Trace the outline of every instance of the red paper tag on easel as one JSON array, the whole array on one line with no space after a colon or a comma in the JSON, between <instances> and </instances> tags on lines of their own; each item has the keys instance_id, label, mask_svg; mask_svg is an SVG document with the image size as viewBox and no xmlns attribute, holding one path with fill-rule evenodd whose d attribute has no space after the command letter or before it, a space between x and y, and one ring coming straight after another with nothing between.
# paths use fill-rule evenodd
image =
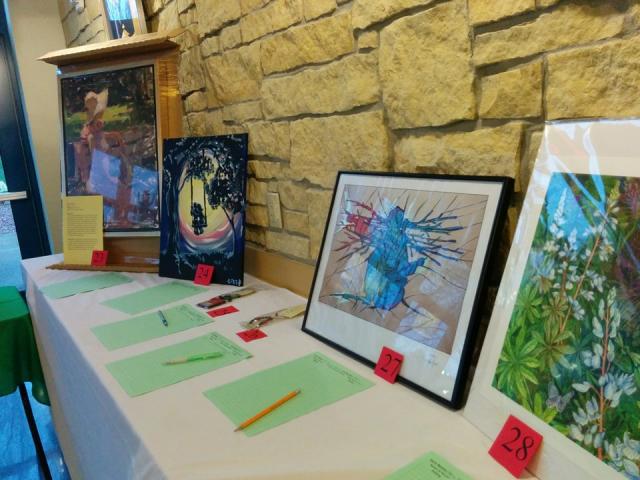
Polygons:
<instances>
[{"instance_id":1,"label":"red paper tag on easel","mask_svg":"<svg viewBox=\"0 0 640 480\"><path fill-rule=\"evenodd\" d=\"M198 264L195 274L194 281L195 284L207 286L211 283L215 268L213 266L204 264Z\"/></svg>"},{"instance_id":2,"label":"red paper tag on easel","mask_svg":"<svg viewBox=\"0 0 640 480\"><path fill-rule=\"evenodd\" d=\"M240 337L243 341L247 342L247 343L252 341L267 337L266 333L265 333L259 329L251 329L236 333L236 335Z\"/></svg>"},{"instance_id":3,"label":"red paper tag on easel","mask_svg":"<svg viewBox=\"0 0 640 480\"><path fill-rule=\"evenodd\" d=\"M106 266L108 257L108 251L104 250L93 250L92 253L91 262L91 266Z\"/></svg>"},{"instance_id":4,"label":"red paper tag on easel","mask_svg":"<svg viewBox=\"0 0 640 480\"><path fill-rule=\"evenodd\" d=\"M216 309L207 312L209 316L214 317L214 318L232 313L238 312L239 311L236 307L232 306L228 306Z\"/></svg>"},{"instance_id":5,"label":"red paper tag on easel","mask_svg":"<svg viewBox=\"0 0 640 480\"><path fill-rule=\"evenodd\" d=\"M383 347L378 361L374 369L374 373L390 383L395 383L398 374L401 368L402 363L404 359L403 355L387 347Z\"/></svg>"},{"instance_id":6,"label":"red paper tag on easel","mask_svg":"<svg viewBox=\"0 0 640 480\"><path fill-rule=\"evenodd\" d=\"M543 439L542 435L533 430L527 425L512 415L510 415L494 442L488 453L513 475L519 478L537 451Z\"/></svg>"}]
</instances>

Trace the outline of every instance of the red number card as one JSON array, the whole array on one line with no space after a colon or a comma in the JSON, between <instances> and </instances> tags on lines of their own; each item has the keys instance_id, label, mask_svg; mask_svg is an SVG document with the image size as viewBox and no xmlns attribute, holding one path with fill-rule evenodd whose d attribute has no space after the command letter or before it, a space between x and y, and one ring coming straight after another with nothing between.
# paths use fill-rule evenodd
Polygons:
<instances>
[{"instance_id":1,"label":"red number card","mask_svg":"<svg viewBox=\"0 0 640 480\"><path fill-rule=\"evenodd\" d=\"M198 264L195 274L194 281L195 284L207 286L211 283L215 268L213 266L204 264Z\"/></svg>"},{"instance_id":2,"label":"red number card","mask_svg":"<svg viewBox=\"0 0 640 480\"><path fill-rule=\"evenodd\" d=\"M541 435L532 429L527 425L512 415L510 415L489 451L489 454L513 475L517 478L519 478L537 451L543 439Z\"/></svg>"},{"instance_id":3,"label":"red number card","mask_svg":"<svg viewBox=\"0 0 640 480\"><path fill-rule=\"evenodd\" d=\"M207 312L209 316L213 317L213 318L233 313L240 311L235 307L233 306L227 306L221 308L215 309L208 312Z\"/></svg>"},{"instance_id":4,"label":"red number card","mask_svg":"<svg viewBox=\"0 0 640 480\"><path fill-rule=\"evenodd\" d=\"M108 251L104 250L93 250L92 253L91 262L91 266L106 266L108 257Z\"/></svg>"},{"instance_id":5,"label":"red number card","mask_svg":"<svg viewBox=\"0 0 640 480\"><path fill-rule=\"evenodd\" d=\"M404 357L403 355L387 347L383 347L378 361L374 369L374 373L390 383L395 383L396 379L401 367Z\"/></svg>"},{"instance_id":6,"label":"red number card","mask_svg":"<svg viewBox=\"0 0 640 480\"><path fill-rule=\"evenodd\" d=\"M252 329L235 333L245 342L249 342L263 338L267 337L266 333L265 333L259 329Z\"/></svg>"}]
</instances>

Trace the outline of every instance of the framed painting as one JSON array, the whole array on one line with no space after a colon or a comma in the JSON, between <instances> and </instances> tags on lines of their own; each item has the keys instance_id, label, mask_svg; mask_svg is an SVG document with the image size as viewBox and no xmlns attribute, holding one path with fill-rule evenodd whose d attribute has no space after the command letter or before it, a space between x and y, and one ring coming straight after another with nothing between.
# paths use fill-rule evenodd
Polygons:
<instances>
[{"instance_id":1,"label":"framed painting","mask_svg":"<svg viewBox=\"0 0 640 480\"><path fill-rule=\"evenodd\" d=\"M135 34L147 33L144 11L142 4L140 0L101 0L103 7L103 16L108 38L113 39L124 38L132 36Z\"/></svg>"},{"instance_id":2,"label":"framed painting","mask_svg":"<svg viewBox=\"0 0 640 480\"><path fill-rule=\"evenodd\" d=\"M499 177L477 177L339 172L303 327L304 331L370 365L376 362L384 346L405 356L397 380L451 407L460 406L478 323L478 306L484 296L484 281L497 233L503 220L511 185L511 179Z\"/></svg>"},{"instance_id":3,"label":"framed painting","mask_svg":"<svg viewBox=\"0 0 640 480\"><path fill-rule=\"evenodd\" d=\"M162 214L159 276L193 280L198 263L215 266L212 282L239 286L243 285L244 259L244 244L248 143L248 134L237 134L224 136L169 139L164 141Z\"/></svg>"},{"instance_id":4,"label":"framed painting","mask_svg":"<svg viewBox=\"0 0 640 480\"><path fill-rule=\"evenodd\" d=\"M615 478L640 478L640 338L637 320L640 302L640 168L636 160L640 145L640 121L590 121L547 124L503 278L465 413L467 417L487 434L493 437L510 414L517 416L545 437L541 451L530 470L541 479L570 478L590 479Z\"/></svg>"},{"instance_id":5,"label":"framed painting","mask_svg":"<svg viewBox=\"0 0 640 480\"><path fill-rule=\"evenodd\" d=\"M63 194L68 196L85 195L101 195L104 200L104 230L106 235L134 235L157 234L159 227L159 194L157 120L154 64L60 75L61 110L63 122Z\"/></svg>"}]
</instances>

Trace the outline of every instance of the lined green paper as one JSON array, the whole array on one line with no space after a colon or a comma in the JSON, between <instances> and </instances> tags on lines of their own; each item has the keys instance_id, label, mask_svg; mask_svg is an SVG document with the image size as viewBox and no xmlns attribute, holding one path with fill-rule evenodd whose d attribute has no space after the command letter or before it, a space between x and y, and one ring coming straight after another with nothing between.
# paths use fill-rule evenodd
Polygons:
<instances>
[{"instance_id":1,"label":"lined green paper","mask_svg":"<svg viewBox=\"0 0 640 480\"><path fill-rule=\"evenodd\" d=\"M175 307L161 310L167 319L168 327L164 326L157 311L117 322L94 327L92 330L104 346L109 350L113 350L167 335L214 322L211 317L199 311L191 305L183 304Z\"/></svg>"},{"instance_id":2,"label":"lined green paper","mask_svg":"<svg viewBox=\"0 0 640 480\"><path fill-rule=\"evenodd\" d=\"M61 282L45 286L41 290L48 298L57 299L68 297L74 295L119 285L132 282L132 279L119 273L110 272L108 273L100 273L68 281Z\"/></svg>"},{"instance_id":3,"label":"lined green paper","mask_svg":"<svg viewBox=\"0 0 640 480\"><path fill-rule=\"evenodd\" d=\"M144 394L179 382L238 362L251 356L251 354L220 334L214 332L194 339L107 364L107 368L127 393L132 397ZM174 365L163 365L163 362L182 357L208 353L217 351L225 354L221 357Z\"/></svg>"},{"instance_id":4,"label":"lined green paper","mask_svg":"<svg viewBox=\"0 0 640 480\"><path fill-rule=\"evenodd\" d=\"M471 477L449 463L446 459L434 452L429 452L406 466L386 477L385 480L472 480Z\"/></svg>"},{"instance_id":5,"label":"lined green paper","mask_svg":"<svg viewBox=\"0 0 640 480\"><path fill-rule=\"evenodd\" d=\"M153 308L187 298L203 292L207 289L190 283L174 281L108 300L101 303L104 305L128 314L134 315Z\"/></svg>"},{"instance_id":6,"label":"lined green paper","mask_svg":"<svg viewBox=\"0 0 640 480\"><path fill-rule=\"evenodd\" d=\"M300 358L251 375L234 382L204 392L205 396L230 419L235 426L250 418L294 390L301 389L301 393L242 431L249 436L253 436L371 387L374 384L320 353L316 352Z\"/></svg>"}]
</instances>

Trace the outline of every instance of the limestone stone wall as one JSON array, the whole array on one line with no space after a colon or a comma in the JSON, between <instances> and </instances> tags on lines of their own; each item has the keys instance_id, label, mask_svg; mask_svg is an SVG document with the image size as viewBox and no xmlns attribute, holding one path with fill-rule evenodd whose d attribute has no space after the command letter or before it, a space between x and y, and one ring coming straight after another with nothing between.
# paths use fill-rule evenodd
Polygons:
<instances>
[{"instance_id":1,"label":"limestone stone wall","mask_svg":"<svg viewBox=\"0 0 640 480\"><path fill-rule=\"evenodd\" d=\"M250 136L250 171L247 239L254 245L308 262L317 258L336 173L340 169L502 175L514 177L517 192L509 216L512 229L545 120L601 116L614 117L640 115L640 0L144 0L150 31L183 27L187 30L178 38L181 48L180 87L184 100L186 134L203 135L248 131ZM69 2L59 0L68 45L102 40L94 8L99 0L86 0L86 14L63 8Z\"/></svg>"}]
</instances>

